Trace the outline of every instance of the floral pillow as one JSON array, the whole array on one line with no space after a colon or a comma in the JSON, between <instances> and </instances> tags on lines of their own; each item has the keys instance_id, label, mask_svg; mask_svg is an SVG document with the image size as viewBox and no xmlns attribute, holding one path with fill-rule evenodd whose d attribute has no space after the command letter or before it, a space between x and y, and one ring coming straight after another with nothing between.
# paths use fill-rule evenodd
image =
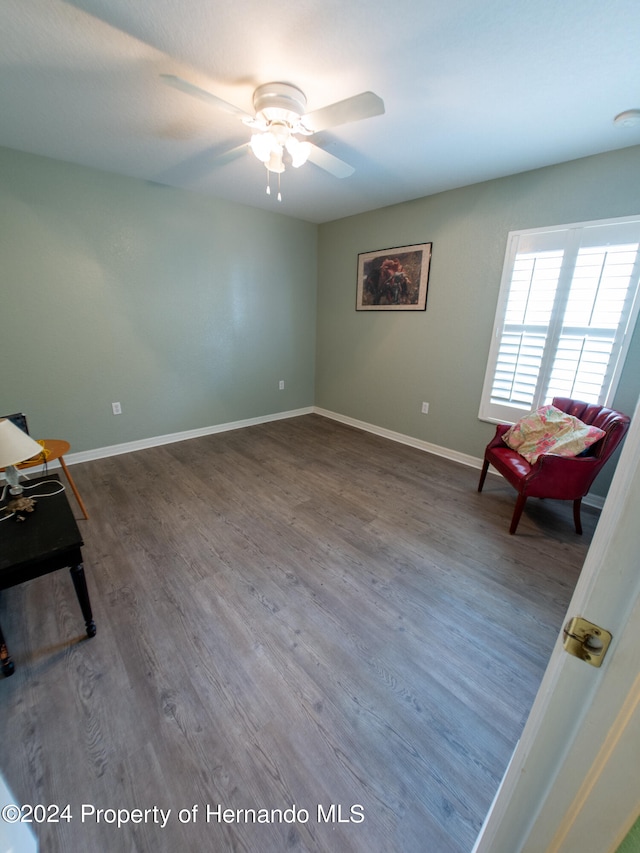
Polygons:
<instances>
[{"instance_id":1,"label":"floral pillow","mask_svg":"<svg viewBox=\"0 0 640 853\"><path fill-rule=\"evenodd\" d=\"M527 460L530 464L534 464L540 455L549 454L564 456L577 456L605 435L604 431L594 426L589 425L551 405L547 405L540 408L524 417L510 428L503 436L503 441Z\"/></svg>"}]
</instances>

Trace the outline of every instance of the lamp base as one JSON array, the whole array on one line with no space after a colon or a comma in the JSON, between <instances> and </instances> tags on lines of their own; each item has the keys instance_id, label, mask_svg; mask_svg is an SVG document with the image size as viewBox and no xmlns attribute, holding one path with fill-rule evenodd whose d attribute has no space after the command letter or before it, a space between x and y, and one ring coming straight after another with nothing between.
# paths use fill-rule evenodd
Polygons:
<instances>
[{"instance_id":1,"label":"lamp base","mask_svg":"<svg viewBox=\"0 0 640 853\"><path fill-rule=\"evenodd\" d=\"M2 508L5 512L10 513L33 512L35 508L35 499L29 497L25 497L21 495L9 501L7 505Z\"/></svg>"}]
</instances>

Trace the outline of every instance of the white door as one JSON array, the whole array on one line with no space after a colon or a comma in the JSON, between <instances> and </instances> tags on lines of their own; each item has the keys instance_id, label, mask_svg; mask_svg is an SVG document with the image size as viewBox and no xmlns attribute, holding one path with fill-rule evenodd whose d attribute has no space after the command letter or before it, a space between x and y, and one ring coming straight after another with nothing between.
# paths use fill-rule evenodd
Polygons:
<instances>
[{"instance_id":1,"label":"white door","mask_svg":"<svg viewBox=\"0 0 640 853\"><path fill-rule=\"evenodd\" d=\"M640 403L632 422L611 487L566 618L580 615L613 633L612 645L599 669L565 653L560 635L517 748L474 848L474 853L606 853L616 850L640 811Z\"/></svg>"}]
</instances>

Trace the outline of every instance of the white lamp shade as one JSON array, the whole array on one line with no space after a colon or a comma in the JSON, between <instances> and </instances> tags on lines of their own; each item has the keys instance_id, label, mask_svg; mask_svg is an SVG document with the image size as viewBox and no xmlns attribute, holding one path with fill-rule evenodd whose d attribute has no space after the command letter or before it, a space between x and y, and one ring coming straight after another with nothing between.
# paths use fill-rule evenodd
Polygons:
<instances>
[{"instance_id":1,"label":"white lamp shade","mask_svg":"<svg viewBox=\"0 0 640 853\"><path fill-rule=\"evenodd\" d=\"M43 447L8 419L0 419L0 468L18 464L29 459L42 451Z\"/></svg>"}]
</instances>

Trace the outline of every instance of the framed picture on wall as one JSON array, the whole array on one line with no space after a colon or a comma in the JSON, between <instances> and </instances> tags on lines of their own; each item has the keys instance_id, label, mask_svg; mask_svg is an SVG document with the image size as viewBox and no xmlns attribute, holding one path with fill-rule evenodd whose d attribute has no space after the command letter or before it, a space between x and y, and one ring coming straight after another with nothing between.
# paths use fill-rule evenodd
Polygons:
<instances>
[{"instance_id":1,"label":"framed picture on wall","mask_svg":"<svg viewBox=\"0 0 640 853\"><path fill-rule=\"evenodd\" d=\"M356 311L425 311L426 305L432 243L418 244L358 254L358 269Z\"/></svg>"}]
</instances>

